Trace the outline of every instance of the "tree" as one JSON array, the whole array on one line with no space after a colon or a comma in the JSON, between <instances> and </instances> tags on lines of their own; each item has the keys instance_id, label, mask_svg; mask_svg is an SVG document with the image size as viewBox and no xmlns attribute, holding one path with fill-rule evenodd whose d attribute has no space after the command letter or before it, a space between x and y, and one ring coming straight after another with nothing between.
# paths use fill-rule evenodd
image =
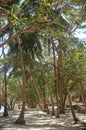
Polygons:
<instances>
[{"instance_id":1,"label":"tree","mask_svg":"<svg viewBox=\"0 0 86 130\"><path fill-rule=\"evenodd\" d=\"M3 66L4 74L4 109L5 107L4 111L3 116L8 116L7 103L7 74L6 76L7 70L7 66L5 62L4 64L4 68ZM5 54L4 47L2 49L3 57L5 60Z\"/></svg>"},{"instance_id":2,"label":"tree","mask_svg":"<svg viewBox=\"0 0 86 130\"><path fill-rule=\"evenodd\" d=\"M22 100L22 109L20 115L16 121L15 123L21 124L25 124L24 115L25 110L26 96L26 80L25 69L24 65L23 52L22 50L20 38L18 37L17 39L19 51L20 55L20 59L22 71L22 79L23 83L22 92L22 97L23 95Z\"/></svg>"},{"instance_id":3,"label":"tree","mask_svg":"<svg viewBox=\"0 0 86 130\"><path fill-rule=\"evenodd\" d=\"M3 5L0 9L1 13L1 17L0 19L3 24L2 25L0 32L1 32L0 36L6 36L7 34L7 39L3 41L0 45L0 47L1 47L7 44L9 45L10 54L14 57L20 58L21 60L21 68L19 62L17 64L17 60L11 62L13 66L11 66L12 70L10 74L13 74L13 70L14 71L21 74L22 71L23 80L23 88L25 93L23 96L23 105L21 113L17 121L22 120L16 123L18 123L23 122L21 123L25 123L24 117L24 113L26 97L26 86L24 86L24 84L28 83L27 79L32 81L29 84L30 85L35 87L35 96L37 101L40 105L41 109L42 108L43 98L45 98L49 101L52 102L52 110L54 110L54 101L56 101L57 103L57 108L60 108L60 112L64 112L64 103L66 98L65 98L68 93L69 96L70 106L72 109L72 105L70 99L70 91L69 93L70 88L69 87L67 88L68 84L65 80L67 76L68 78L69 83L72 79L73 83L79 74L79 79L83 79L81 78L82 76L85 82L85 75L84 77L86 67L86 63L84 66L83 63L85 62L83 62L86 57L84 55L82 61L78 52L79 50L78 46L82 44L77 40L73 34L73 33L80 25L81 29L83 26L83 22L85 22L86 12L85 10L86 4L85 0L80 1L78 2L77 0L73 1L64 1L60 0L55 2L55 0L47 1L34 1L36 0L30 1L25 1L21 3L20 4L21 0L17 1L7 2L5 6ZM40 71L36 72L34 68L38 66L33 64L38 62L38 65L39 64L41 60L41 67ZM49 75L47 71L45 76L44 72L42 67L46 68L45 65L46 62L50 62L46 65L48 70L49 68ZM19 46L19 50L18 50L16 42L16 37L18 38ZM76 116L75 116L73 111L71 108L74 119L75 120L76 120ZM85 51L82 49L81 53L85 55ZM20 72L19 70L15 71L15 67L16 68L20 69ZM58 97L60 102L58 106L58 103ZM80 83L82 83L79 80L76 81ZM51 41L49 42L51 39L52 36L52 43ZM52 85L49 84L50 80ZM46 76L46 80L43 78ZM54 70L54 76L53 73L53 68ZM50 78L50 73L52 78ZM83 16L81 17L82 12ZM47 52L47 48L48 46L48 50ZM21 53L19 56L19 52ZM51 72L50 70L51 68L52 70ZM41 75L41 79L39 78ZM57 95L58 93L59 91L59 95ZM49 66L52 65L53 67ZM8 55L9 57L9 52ZM79 60L80 57L80 62ZM38 78L35 77L37 76ZM32 83L34 80L33 84ZM56 95L56 100L55 98ZM59 115L59 110L58 113Z\"/></svg>"}]
</instances>

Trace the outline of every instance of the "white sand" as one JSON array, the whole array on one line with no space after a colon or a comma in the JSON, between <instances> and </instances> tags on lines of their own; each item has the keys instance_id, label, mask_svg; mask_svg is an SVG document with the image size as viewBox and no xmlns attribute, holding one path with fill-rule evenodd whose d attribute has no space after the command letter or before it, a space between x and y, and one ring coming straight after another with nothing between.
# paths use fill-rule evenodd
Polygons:
<instances>
[{"instance_id":1,"label":"white sand","mask_svg":"<svg viewBox=\"0 0 86 130\"><path fill-rule=\"evenodd\" d=\"M53 116L53 117L49 115L46 114L46 113L39 111L38 112L33 109L28 109L30 110L26 111L25 117L26 123L26 125L18 125L14 123L13 123L17 118L19 113L20 113L19 111L9 112L9 117L6 118L0 117L0 130L81 130L81 129L85 127L80 123L79 123L75 125L73 125L73 121L72 116L70 112L66 112L65 114L61 115L62 116L58 119ZM81 120L85 122L86 122L86 114L78 114L77 112L77 117Z\"/></svg>"}]
</instances>

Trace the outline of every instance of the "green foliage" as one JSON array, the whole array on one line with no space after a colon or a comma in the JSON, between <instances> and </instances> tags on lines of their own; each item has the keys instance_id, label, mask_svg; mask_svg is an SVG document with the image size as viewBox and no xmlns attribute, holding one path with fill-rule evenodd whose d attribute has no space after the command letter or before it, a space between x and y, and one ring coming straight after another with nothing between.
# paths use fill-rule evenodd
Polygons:
<instances>
[{"instance_id":1,"label":"green foliage","mask_svg":"<svg viewBox=\"0 0 86 130\"><path fill-rule=\"evenodd\" d=\"M68 76L69 84L71 87L73 83L77 82L77 87L73 87L74 91L77 91L78 83L77 76L79 75L82 81L85 82L86 74L86 51L85 42L80 41L74 37L72 32L76 27L83 28L86 26L82 26L82 22L86 22L85 20L86 16L86 4L85 0L77 0L69 2L66 0L61 3L58 2L60 1L54 0L50 0L52 1L47 0L38 2L36 1L25 0L21 5L21 0L16 0L18 1L12 0L14 1L9 2L4 6L0 8L0 15L1 13L0 21L1 23L0 28L1 26L0 34L1 38L3 37L5 41L6 36L7 34L7 38L10 39L8 44L9 48L5 59L0 59L0 63L2 64L6 63L7 64L9 69L8 74L9 79L8 85L9 83L8 88L10 93L14 94L15 99L16 98L20 96L20 91L18 92L19 89L21 85L21 78L22 72L21 74L20 60L17 42L16 37L12 39L11 39L17 32L19 36L20 36L22 49L23 51L23 55L25 67L25 71L27 74L29 69L32 74L31 75L33 79L31 83L27 80L27 91L32 100L35 101L36 90L34 89L35 81L36 79L41 92L45 92L48 98L48 94L49 92L48 90L48 86L49 84L51 90L51 94L55 96L55 92L54 81L55 80L53 68L54 69L52 44L51 37L53 37L54 41L55 54L56 62L56 71L58 76L58 70L59 70L62 76L63 83L64 83L65 77ZM62 52L62 64L63 70L57 65L58 59L58 52L60 48ZM48 84L45 81L45 77L46 77ZM58 84L58 78L56 78ZM23 34L22 32L23 29Z\"/></svg>"}]
</instances>

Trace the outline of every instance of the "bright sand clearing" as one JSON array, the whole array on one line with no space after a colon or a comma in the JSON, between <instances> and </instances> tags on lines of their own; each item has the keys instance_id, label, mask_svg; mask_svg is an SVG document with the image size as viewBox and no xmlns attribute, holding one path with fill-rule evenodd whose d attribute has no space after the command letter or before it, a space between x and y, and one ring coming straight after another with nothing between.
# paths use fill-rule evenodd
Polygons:
<instances>
[{"instance_id":1,"label":"bright sand clearing","mask_svg":"<svg viewBox=\"0 0 86 130\"><path fill-rule=\"evenodd\" d=\"M84 125L86 124L79 123L75 125L73 125L73 120L70 112L66 112L63 116L63 113L59 119L56 119L53 115L53 117L49 115L46 114L46 113L39 111L38 112L33 109L29 109L29 110L25 112L25 115L26 125L19 125L14 123L18 116L19 112L20 111L10 111L9 113L9 117L4 118L4 117L1 116L0 119L0 130L80 130L84 128L85 127ZM77 117L82 121L86 122L86 114L83 114L77 113Z\"/></svg>"}]
</instances>

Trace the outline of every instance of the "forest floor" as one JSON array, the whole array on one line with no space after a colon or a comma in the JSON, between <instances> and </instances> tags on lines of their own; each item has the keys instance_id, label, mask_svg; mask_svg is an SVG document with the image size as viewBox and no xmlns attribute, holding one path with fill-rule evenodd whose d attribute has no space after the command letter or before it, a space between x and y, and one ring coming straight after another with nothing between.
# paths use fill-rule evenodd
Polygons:
<instances>
[{"instance_id":1,"label":"forest floor","mask_svg":"<svg viewBox=\"0 0 86 130\"><path fill-rule=\"evenodd\" d=\"M65 114L61 114L60 118L58 119L53 116L49 115L48 115L45 113L41 111L38 111L38 112L34 109L29 109L29 110L25 112L25 116L26 124L24 125L19 125L14 123L18 116L20 112L20 111L17 110L13 111L9 111L9 117L2 117L2 114L0 114L0 130L81 130L85 127L86 129L86 123L82 123L85 122L86 122L86 114L76 113L77 117L83 122L79 122L78 124L74 125L73 123L73 119L71 114L69 110L66 110Z\"/></svg>"}]
</instances>

